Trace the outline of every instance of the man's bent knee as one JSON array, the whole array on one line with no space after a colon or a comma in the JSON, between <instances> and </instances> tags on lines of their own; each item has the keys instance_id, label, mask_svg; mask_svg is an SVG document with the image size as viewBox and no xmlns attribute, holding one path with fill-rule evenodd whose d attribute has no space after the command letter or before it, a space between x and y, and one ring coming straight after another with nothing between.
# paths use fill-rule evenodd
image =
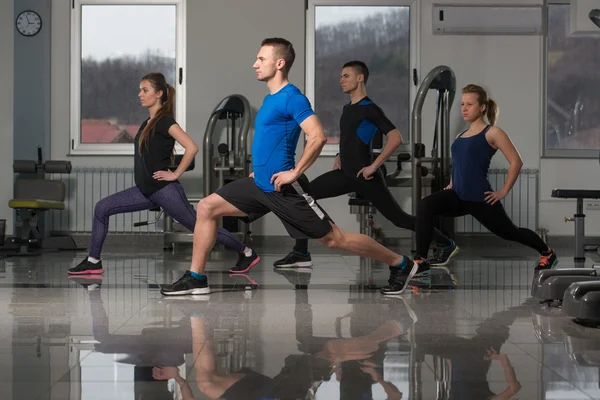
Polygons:
<instances>
[{"instance_id":1,"label":"man's bent knee","mask_svg":"<svg viewBox=\"0 0 600 400\"><path fill-rule=\"evenodd\" d=\"M215 194L211 194L211 195L207 197L202 199L198 204L197 209L197 219L212 219L218 217L219 208L225 200L221 197Z\"/></svg>"},{"instance_id":2,"label":"man's bent knee","mask_svg":"<svg viewBox=\"0 0 600 400\"><path fill-rule=\"evenodd\" d=\"M344 232L338 227L334 224L332 224L332 230L326 235L318 240L323 244L332 249L336 249L343 248L345 239Z\"/></svg>"}]
</instances>

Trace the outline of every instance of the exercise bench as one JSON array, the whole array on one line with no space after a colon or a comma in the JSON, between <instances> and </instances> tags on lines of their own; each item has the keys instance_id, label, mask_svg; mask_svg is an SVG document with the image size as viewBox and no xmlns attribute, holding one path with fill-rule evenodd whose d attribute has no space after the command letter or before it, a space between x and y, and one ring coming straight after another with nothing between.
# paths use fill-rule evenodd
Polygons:
<instances>
[{"instance_id":1,"label":"exercise bench","mask_svg":"<svg viewBox=\"0 0 600 400\"><path fill-rule=\"evenodd\" d=\"M600 199L600 190L586 190L564 189L553 189L551 195L553 198L576 199L576 212L572 218L565 218L565 222L571 221L575 221L575 253L574 262L581 262L585 261L585 215L583 211L583 199Z\"/></svg>"},{"instance_id":2,"label":"exercise bench","mask_svg":"<svg viewBox=\"0 0 600 400\"><path fill-rule=\"evenodd\" d=\"M35 256L41 253L31 250L31 246L43 249L66 250L77 250L76 244L70 236L48 236L39 231L38 218L48 210L65 210L66 189L65 184L62 180L45 179L45 173L69 174L72 168L70 161L55 161L49 160L43 163L42 156L42 149L38 146L38 160L15 160L13 164L13 173L33 174L37 176L30 178L18 178L14 183L13 198L8 202L8 206L16 211L16 224L19 234L12 237L12 243L20 245L18 252L4 254L8 257L15 256Z\"/></svg>"}]
</instances>

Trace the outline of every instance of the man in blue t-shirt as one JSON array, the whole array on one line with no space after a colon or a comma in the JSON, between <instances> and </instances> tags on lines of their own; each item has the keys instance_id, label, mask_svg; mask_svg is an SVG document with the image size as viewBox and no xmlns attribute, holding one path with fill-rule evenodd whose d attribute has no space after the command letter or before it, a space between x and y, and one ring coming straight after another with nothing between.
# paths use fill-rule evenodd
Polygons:
<instances>
[{"instance_id":1,"label":"man in blue t-shirt","mask_svg":"<svg viewBox=\"0 0 600 400\"><path fill-rule=\"evenodd\" d=\"M269 90L255 119L255 129L252 153L253 172L249 177L236 180L222 187L199 203L197 210L197 220L194 232L192 267L178 280L172 284L161 287L161 293L165 295L210 294L207 277L204 273L207 259L215 241L218 218L225 216L238 216L249 222L255 221L271 211L281 220L289 234L295 239L306 238L317 239L328 247L341 249L360 256L372 258L389 265L398 290L391 294L399 294L403 292L411 278L419 271L419 265L408 258L388 250L369 236L344 232L337 226L309 194L309 183L304 173L316 160L326 142L324 131L307 98L288 79L288 74L296 56L291 42L281 38L268 38L263 41L254 65L258 80L266 82ZM302 157L295 166L295 151L301 130L308 136Z\"/></svg>"}]
</instances>

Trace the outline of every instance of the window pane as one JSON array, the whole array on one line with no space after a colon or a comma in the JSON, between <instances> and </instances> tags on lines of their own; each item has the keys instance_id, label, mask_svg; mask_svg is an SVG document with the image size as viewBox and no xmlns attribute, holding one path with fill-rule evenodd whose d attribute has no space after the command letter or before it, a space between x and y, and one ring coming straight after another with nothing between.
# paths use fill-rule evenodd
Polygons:
<instances>
[{"instance_id":1,"label":"window pane","mask_svg":"<svg viewBox=\"0 0 600 400\"><path fill-rule=\"evenodd\" d=\"M576 36L568 34L569 28L570 8L568 4L549 4L548 11L547 97L547 135L546 148L551 149L592 149L600 147L600 86L600 36Z\"/></svg>"},{"instance_id":2,"label":"window pane","mask_svg":"<svg viewBox=\"0 0 600 400\"><path fill-rule=\"evenodd\" d=\"M169 84L174 85L176 69L176 5L83 5L81 12L82 17L81 46L81 143L132 143L140 125L148 116L148 110L140 105L138 97L140 78L150 72L160 72L164 74Z\"/></svg>"},{"instance_id":3,"label":"window pane","mask_svg":"<svg viewBox=\"0 0 600 400\"><path fill-rule=\"evenodd\" d=\"M410 139L408 133L410 110L410 15L408 6L316 6L315 11L315 90L314 108L323 125L330 144L339 143L339 121L343 105L349 101L349 97L342 92L339 83L341 70L344 63L353 60L360 60L366 62L370 73L367 85L367 94L375 103L379 105L403 135L406 144Z\"/></svg>"}]
</instances>

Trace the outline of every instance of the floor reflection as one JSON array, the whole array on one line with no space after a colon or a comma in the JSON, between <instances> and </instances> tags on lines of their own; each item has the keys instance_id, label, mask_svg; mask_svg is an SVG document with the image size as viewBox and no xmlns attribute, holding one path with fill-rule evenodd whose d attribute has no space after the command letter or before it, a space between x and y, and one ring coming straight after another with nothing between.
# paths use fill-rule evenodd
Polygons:
<instances>
[{"instance_id":1,"label":"floor reflection","mask_svg":"<svg viewBox=\"0 0 600 400\"><path fill-rule=\"evenodd\" d=\"M166 268L163 259L136 257L106 263L111 267L105 277L69 278L63 273L70 260L53 259L9 262L0 267L5 307L0 313L0 357L5 373L5 383L12 392L2 398L56 400L139 399L415 399L600 399L600 330L583 327L566 318L560 308L546 306L529 297L532 275L531 259L460 259L445 268L434 268L429 281L413 281L411 290L402 296L383 296L375 289L387 279L385 265L361 266L360 260L328 255L326 267L279 271L266 264L246 275L234 275L214 269L210 273L216 289L210 295L173 298L161 297L155 286L180 275L179 264ZM266 259L280 257L263 251Z\"/></svg>"}]
</instances>

